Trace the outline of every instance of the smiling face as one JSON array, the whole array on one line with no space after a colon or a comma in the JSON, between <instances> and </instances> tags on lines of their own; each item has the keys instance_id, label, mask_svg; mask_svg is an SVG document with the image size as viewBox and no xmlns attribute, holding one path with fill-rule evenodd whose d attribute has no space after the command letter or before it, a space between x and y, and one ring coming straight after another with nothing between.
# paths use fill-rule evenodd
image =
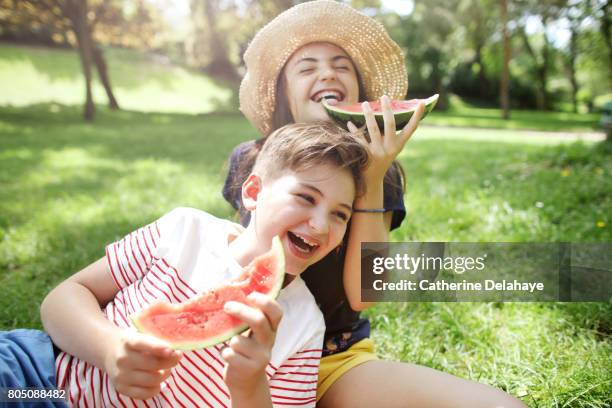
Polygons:
<instances>
[{"instance_id":1,"label":"smiling face","mask_svg":"<svg viewBox=\"0 0 612 408\"><path fill-rule=\"evenodd\" d=\"M351 60L341 48L329 43L310 43L297 50L287 62L283 71L287 100L295 123L308 123L323 120L330 120L320 102L324 98L341 102L357 103L359 96L359 87L357 77L357 73Z\"/></svg>"},{"instance_id":2,"label":"smiling face","mask_svg":"<svg viewBox=\"0 0 612 408\"><path fill-rule=\"evenodd\" d=\"M269 247L272 238L277 235L281 238L286 258L286 272L291 275L298 275L308 267L321 259L340 244L346 231L348 221L351 215L351 208L355 195L354 179L349 171L330 164L322 164L300 171L287 171L278 177L261 179L257 174L251 174L243 186L243 200L247 208L254 210L251 221L247 229L256 245L264 247L254 249L261 252Z\"/></svg>"}]
</instances>

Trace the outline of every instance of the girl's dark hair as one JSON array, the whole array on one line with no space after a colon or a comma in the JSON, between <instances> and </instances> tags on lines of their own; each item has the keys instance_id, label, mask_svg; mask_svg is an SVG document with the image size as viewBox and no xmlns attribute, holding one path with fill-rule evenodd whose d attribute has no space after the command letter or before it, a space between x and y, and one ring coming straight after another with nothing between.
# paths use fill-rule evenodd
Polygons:
<instances>
[{"instance_id":1,"label":"girl's dark hair","mask_svg":"<svg viewBox=\"0 0 612 408\"><path fill-rule=\"evenodd\" d=\"M272 119L272 128L270 132L253 143L248 151L244 152L238 165L233 187L240 190L242 185L252 170L258 155L262 148L267 138L270 134L288 124L294 123L295 121L290 110L289 103L287 96L287 86L285 76L285 67L283 67L278 76L275 89L275 107ZM395 187L389 191L397 194L404 192L406 188L405 173L400 163L394 160L392 164L385 175L384 184ZM358 83L359 97L359 101L365 101L365 89L359 71L355 68ZM394 201L400 197L393 196Z\"/></svg>"},{"instance_id":2,"label":"girl's dark hair","mask_svg":"<svg viewBox=\"0 0 612 408\"><path fill-rule=\"evenodd\" d=\"M272 118L272 128L269 134L265 135L266 138L273 132L288 124L294 123L295 121L291 112L286 92L287 88L285 76L285 68L283 67L276 81L275 94L275 107Z\"/></svg>"}]
</instances>

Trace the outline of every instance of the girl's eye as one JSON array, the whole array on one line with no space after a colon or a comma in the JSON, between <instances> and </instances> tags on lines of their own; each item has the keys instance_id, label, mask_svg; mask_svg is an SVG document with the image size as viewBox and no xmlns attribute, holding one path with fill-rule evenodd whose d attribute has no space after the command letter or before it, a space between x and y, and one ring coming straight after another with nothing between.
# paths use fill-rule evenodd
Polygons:
<instances>
[{"instance_id":1,"label":"girl's eye","mask_svg":"<svg viewBox=\"0 0 612 408\"><path fill-rule=\"evenodd\" d=\"M343 71L349 71L349 67L347 66L339 66L335 68L338 70Z\"/></svg>"},{"instance_id":2,"label":"girl's eye","mask_svg":"<svg viewBox=\"0 0 612 408\"><path fill-rule=\"evenodd\" d=\"M310 73L314 71L314 68L304 68L299 71L300 74L306 74Z\"/></svg>"}]
</instances>

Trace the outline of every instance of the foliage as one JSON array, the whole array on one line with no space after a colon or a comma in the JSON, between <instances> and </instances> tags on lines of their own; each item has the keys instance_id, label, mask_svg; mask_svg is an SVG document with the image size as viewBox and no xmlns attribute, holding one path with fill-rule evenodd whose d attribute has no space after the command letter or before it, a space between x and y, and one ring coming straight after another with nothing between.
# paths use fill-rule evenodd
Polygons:
<instances>
[{"instance_id":1,"label":"foliage","mask_svg":"<svg viewBox=\"0 0 612 408\"><path fill-rule=\"evenodd\" d=\"M90 6L88 17L93 28L94 37L100 44L142 48L153 48L161 45L156 42L159 33L165 30L161 18L160 11L144 1L132 0L87 0ZM0 38L23 42L51 45L75 46L76 39L73 34L69 32L71 24L62 12L61 8L66 1L0 0L0 23L2 28L0 32Z\"/></svg>"},{"instance_id":2,"label":"foliage","mask_svg":"<svg viewBox=\"0 0 612 408\"><path fill-rule=\"evenodd\" d=\"M460 0L448 2L415 2L414 12L408 16L378 15L392 36L405 49L410 81L410 94L422 96L448 89L462 96L497 102L499 98L499 86L503 63L499 9L499 2L486 0ZM511 32L512 59L510 65L511 82L510 91L512 106L522 108L534 108L546 101L547 107L558 109L571 100L571 85L568 66L570 47L561 41L563 30L568 30L568 16L576 14L578 43L577 54L577 84L581 103L591 109L597 96L611 93L612 86L605 42L601 33L602 13L596 5L584 6L585 2L550 0L544 2L519 0L511 2L509 27ZM581 9L577 15L575 9Z\"/></svg>"},{"instance_id":3,"label":"foliage","mask_svg":"<svg viewBox=\"0 0 612 408\"><path fill-rule=\"evenodd\" d=\"M207 67L214 63L213 59L216 53L224 52L227 60L238 66L242 65L242 56L248 44L259 28L263 27L266 23L279 13L297 3L290 0L270 0L258 1L250 0L241 2L217 0L192 0L190 17L192 29L190 34L186 41L186 50L189 63L198 67Z\"/></svg>"},{"instance_id":4,"label":"foliage","mask_svg":"<svg viewBox=\"0 0 612 408\"><path fill-rule=\"evenodd\" d=\"M610 41L610 2L606 0L517 0L509 2L509 29L511 37L510 86L511 105L516 108L565 109L576 99L578 111L592 111L608 100L612 90L612 45ZM442 94L438 109L448 108L447 92L497 103L503 62L499 0L415 0L412 14L400 16L384 8L380 0L343 0L351 5L381 21L404 50L409 74L411 96L425 96L437 92ZM175 4L168 1L116 0L88 0L91 6L90 21L94 26L94 38L102 44L157 50L173 57L187 58L188 63L228 81L236 88L242 71L242 55L251 39L259 29L280 12L304 0L190 0L190 15L178 26L168 26L164 14ZM73 37L62 22L53 18L53 12L40 6L48 1L34 1L0 0L0 38L41 43L74 43ZM568 32L574 36L567 40Z\"/></svg>"}]
</instances>

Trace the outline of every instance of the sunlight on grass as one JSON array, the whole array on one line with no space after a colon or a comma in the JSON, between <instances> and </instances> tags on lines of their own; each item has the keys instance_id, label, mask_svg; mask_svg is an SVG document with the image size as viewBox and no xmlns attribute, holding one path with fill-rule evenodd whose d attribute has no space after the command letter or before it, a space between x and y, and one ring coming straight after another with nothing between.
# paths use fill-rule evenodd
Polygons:
<instances>
[{"instance_id":1,"label":"sunlight on grass","mask_svg":"<svg viewBox=\"0 0 612 408\"><path fill-rule=\"evenodd\" d=\"M469 141L480 141L512 144L548 146L563 144L570 144L576 141L573 139L553 134L555 133L534 132L514 131L500 132L499 129L479 129L451 128L440 128L431 124L428 117L419 128L412 138L416 140L419 139L459 139ZM591 141L585 140L585 144L594 144ZM405 154L408 148L401 154Z\"/></svg>"},{"instance_id":2,"label":"sunlight on grass","mask_svg":"<svg viewBox=\"0 0 612 408\"><path fill-rule=\"evenodd\" d=\"M510 120L502 120L501 115L501 110L496 108L473 106L455 95L450 95L450 108L446 111L434 110L426 119L428 123L436 125L476 128L527 129L546 131L601 131L599 124L601 114L574 113L568 112L552 112L530 111L511 109Z\"/></svg>"},{"instance_id":3,"label":"sunlight on grass","mask_svg":"<svg viewBox=\"0 0 612 408\"><path fill-rule=\"evenodd\" d=\"M228 104L232 94L230 90L217 85L205 76L170 63L159 66L152 57L127 50L113 51L107 53L111 79L117 99L123 108L140 111L202 113L213 111ZM23 106L52 101L68 105L81 104L84 98L84 84L76 52L71 50L51 49L0 44L0 105ZM105 104L107 99L103 88L94 74L93 90L94 101L99 104Z\"/></svg>"}]
</instances>

